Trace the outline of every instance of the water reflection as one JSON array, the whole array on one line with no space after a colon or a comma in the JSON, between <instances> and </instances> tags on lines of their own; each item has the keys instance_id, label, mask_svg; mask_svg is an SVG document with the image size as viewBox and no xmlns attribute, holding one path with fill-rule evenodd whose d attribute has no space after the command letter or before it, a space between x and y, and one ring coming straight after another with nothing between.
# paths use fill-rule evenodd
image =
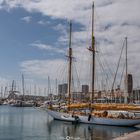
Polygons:
<instances>
[{"instance_id":1,"label":"water reflection","mask_svg":"<svg viewBox=\"0 0 140 140\"><path fill-rule=\"evenodd\" d=\"M48 130L49 129L53 130L52 132L51 130L51 135L52 139L56 134L58 140L64 138L66 138L68 136L74 139L74 138L77 139L79 138L81 140L108 140L125 134L128 133L138 130L138 128L134 127L122 127L110 126L96 125L80 124L76 124L76 125L69 122L64 122L55 120L51 120L51 121L47 123Z\"/></svg>"},{"instance_id":2,"label":"water reflection","mask_svg":"<svg viewBox=\"0 0 140 140\"><path fill-rule=\"evenodd\" d=\"M24 108L8 107L0 106L0 140L52 140L63 140L67 138L71 140L108 140L119 136L125 134L123 133L127 133L138 130L137 128L133 127L120 127L110 126L94 125L78 124L76 125L69 122L65 122L53 120L46 112L37 110L38 109L30 108Z\"/></svg>"},{"instance_id":3,"label":"water reflection","mask_svg":"<svg viewBox=\"0 0 140 140\"><path fill-rule=\"evenodd\" d=\"M45 139L50 140L47 138L48 134L49 133L46 133L47 128L46 123L46 113L40 112L33 108L24 108L10 107L6 107L0 106L0 139L9 140L47 140Z\"/></svg>"}]
</instances>

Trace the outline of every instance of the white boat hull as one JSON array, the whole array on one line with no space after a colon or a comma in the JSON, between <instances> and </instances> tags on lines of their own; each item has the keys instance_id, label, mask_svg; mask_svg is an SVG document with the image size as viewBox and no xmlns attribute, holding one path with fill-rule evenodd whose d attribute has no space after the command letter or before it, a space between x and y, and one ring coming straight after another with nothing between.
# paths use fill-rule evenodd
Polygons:
<instances>
[{"instance_id":1,"label":"white boat hull","mask_svg":"<svg viewBox=\"0 0 140 140\"><path fill-rule=\"evenodd\" d=\"M78 120L76 120L74 116L73 118L71 114L63 113L55 111L48 109L47 110L48 114L55 119L63 121L75 122L78 121L80 123L95 124L109 125L122 126L134 126L140 124L140 119L127 119L111 118L95 117L92 116L90 120L88 122L88 116L78 116Z\"/></svg>"}]
</instances>

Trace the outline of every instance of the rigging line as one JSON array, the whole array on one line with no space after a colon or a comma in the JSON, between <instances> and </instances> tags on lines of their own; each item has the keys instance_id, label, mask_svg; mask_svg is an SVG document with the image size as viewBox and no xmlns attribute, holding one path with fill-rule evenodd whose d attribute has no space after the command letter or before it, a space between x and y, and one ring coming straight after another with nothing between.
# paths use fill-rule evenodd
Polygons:
<instances>
[{"instance_id":1,"label":"rigging line","mask_svg":"<svg viewBox=\"0 0 140 140\"><path fill-rule=\"evenodd\" d=\"M92 20L92 16L90 13L89 20L88 26L89 25L87 29L87 36L89 42L91 42L91 38L88 38L90 36L91 28Z\"/></svg>"},{"instance_id":2,"label":"rigging line","mask_svg":"<svg viewBox=\"0 0 140 140\"><path fill-rule=\"evenodd\" d=\"M108 69L109 74L110 72L110 78L114 75L115 71L114 73L113 66L111 70L109 63L104 59L103 58L104 62L104 64Z\"/></svg>"},{"instance_id":3,"label":"rigging line","mask_svg":"<svg viewBox=\"0 0 140 140\"><path fill-rule=\"evenodd\" d=\"M83 52L82 54L82 58L81 58L79 63L77 64L79 64L77 68L76 66L77 74L79 78L80 84L82 82L83 78L84 77L88 78L87 77L89 78L89 73L87 67L89 67L89 64L86 62L89 61L89 56L87 56L87 53ZM78 71L77 69L78 67ZM81 60L82 60L82 61L81 62ZM86 71L86 72L85 73L85 71ZM89 82L89 79L88 80Z\"/></svg>"},{"instance_id":4,"label":"rigging line","mask_svg":"<svg viewBox=\"0 0 140 140\"><path fill-rule=\"evenodd\" d=\"M104 57L103 61L104 59L103 64L105 66L107 66L108 70L110 73L110 75L114 75L115 71L114 73L115 70L113 70L113 66L111 70L109 63L108 65L108 63ZM105 55L105 53L102 53L102 50L100 46L98 46L100 53L101 54Z\"/></svg>"},{"instance_id":5,"label":"rigging line","mask_svg":"<svg viewBox=\"0 0 140 140\"><path fill-rule=\"evenodd\" d=\"M117 66L117 67L114 79L112 85L111 93L113 90L114 86L116 79L116 78L118 71L120 63L120 62L122 55L123 50L125 46L125 42L124 40L123 45L121 51L121 52Z\"/></svg>"},{"instance_id":6,"label":"rigging line","mask_svg":"<svg viewBox=\"0 0 140 140\"><path fill-rule=\"evenodd\" d=\"M88 64L89 69L89 73L87 73L88 86L89 85L90 86L90 90L91 90L91 86L92 86L90 81L92 72L91 68L92 64L92 62L91 57L92 57L90 53L89 57L90 56L88 59L89 59L89 66Z\"/></svg>"},{"instance_id":7,"label":"rigging line","mask_svg":"<svg viewBox=\"0 0 140 140\"><path fill-rule=\"evenodd\" d=\"M74 68L73 67L74 63L72 63L72 75L71 73L72 81L72 86L71 87L72 91L70 92L74 92L75 88L75 84L74 79L75 81L74 76L74 72L73 74ZM73 97L72 96L72 98L73 98Z\"/></svg>"},{"instance_id":8,"label":"rigging line","mask_svg":"<svg viewBox=\"0 0 140 140\"><path fill-rule=\"evenodd\" d=\"M99 62L103 70L103 73L104 71L106 75L109 80L109 76L108 73L105 72L105 67L104 69L105 66L102 62L99 55L97 56L99 56L98 59Z\"/></svg>"},{"instance_id":9,"label":"rigging line","mask_svg":"<svg viewBox=\"0 0 140 140\"><path fill-rule=\"evenodd\" d=\"M75 63L73 63L75 69L75 73L77 77L77 82L79 88L80 86L80 79L79 78L77 69Z\"/></svg>"},{"instance_id":10,"label":"rigging line","mask_svg":"<svg viewBox=\"0 0 140 140\"><path fill-rule=\"evenodd\" d=\"M71 78L71 99L73 103L74 101L74 94L73 96L74 92L74 88L75 90L74 83L74 78L72 73Z\"/></svg>"},{"instance_id":11,"label":"rigging line","mask_svg":"<svg viewBox=\"0 0 140 140\"><path fill-rule=\"evenodd\" d=\"M100 66L102 69L102 73L105 73L105 76L102 76L102 80L105 79L105 81L110 79L109 78L108 72L107 74L104 68L104 67L101 62L100 57L99 58L97 57L98 62ZM109 86L108 82L107 81L106 86L110 87Z\"/></svg>"},{"instance_id":12,"label":"rigging line","mask_svg":"<svg viewBox=\"0 0 140 140\"><path fill-rule=\"evenodd\" d=\"M122 74L121 75L120 84L119 84L121 88L121 84L122 82L123 76L125 69L125 65L124 63Z\"/></svg>"},{"instance_id":13,"label":"rigging line","mask_svg":"<svg viewBox=\"0 0 140 140\"><path fill-rule=\"evenodd\" d=\"M96 75L97 83L96 83L98 86L100 90L100 86L101 86L99 83L99 78L101 81L100 76L101 75L102 75L103 71L102 66L100 70L99 66L100 64L97 54L96 57L98 63L96 63L96 66L98 70L99 68L98 72L96 69ZM101 71L101 74L100 73ZM102 77L103 76L101 76L101 77Z\"/></svg>"},{"instance_id":14,"label":"rigging line","mask_svg":"<svg viewBox=\"0 0 140 140\"><path fill-rule=\"evenodd\" d=\"M100 55L98 55L98 60L101 66L102 66L103 72L103 73L107 74L106 75L106 80L110 81L111 77L111 73L109 76L109 72L108 74L105 69L106 67L104 63L102 63ZM109 87L109 83L107 82L106 86L107 86L109 90L110 88ZM107 68L108 68L108 67L107 66ZM109 79L109 77L110 77L110 78ZM104 71L105 71L105 72L104 72Z\"/></svg>"},{"instance_id":15,"label":"rigging line","mask_svg":"<svg viewBox=\"0 0 140 140\"><path fill-rule=\"evenodd\" d=\"M114 75L115 72L115 70L113 69L113 67L110 67L110 66L107 60L105 58L103 58L103 65L107 67L109 72L110 72L110 75ZM101 54L104 54L105 55L105 53L102 53L102 49L99 47ZM104 57L106 57L104 56ZM103 56L103 55L102 55ZM111 69L112 68L112 69Z\"/></svg>"},{"instance_id":16,"label":"rigging line","mask_svg":"<svg viewBox=\"0 0 140 140\"><path fill-rule=\"evenodd\" d=\"M96 58L98 63L101 68L101 70L100 68L102 75L104 73L104 69L99 57L97 56Z\"/></svg>"},{"instance_id":17,"label":"rigging line","mask_svg":"<svg viewBox=\"0 0 140 140\"><path fill-rule=\"evenodd\" d=\"M111 80L112 76L113 74L114 76L114 71L112 67L112 70L109 64L106 60L107 59L103 59L104 68L105 67L107 67L108 71L110 74L109 78L110 77Z\"/></svg>"},{"instance_id":18,"label":"rigging line","mask_svg":"<svg viewBox=\"0 0 140 140\"><path fill-rule=\"evenodd\" d=\"M110 78L111 80L111 75L115 75L112 73L114 73L112 69L111 69L109 64L108 63L104 57L102 63L103 67L107 67L108 69L109 74L110 72ZM101 55L102 54L103 54L101 49L99 45L98 47Z\"/></svg>"},{"instance_id":19,"label":"rigging line","mask_svg":"<svg viewBox=\"0 0 140 140\"><path fill-rule=\"evenodd\" d=\"M100 57L97 56L97 60L100 66L102 71L101 72L101 73L105 73L106 77L106 80L110 79L109 78L107 73L106 73L104 68L101 62ZM108 83L107 82L107 84L108 84ZM109 85L108 86L109 88Z\"/></svg>"},{"instance_id":20,"label":"rigging line","mask_svg":"<svg viewBox=\"0 0 140 140\"><path fill-rule=\"evenodd\" d=\"M61 67L61 70L58 69L57 71L57 73L59 73L58 71L60 71L60 74L57 76L60 77L58 79L63 79L64 77L66 77L65 73L66 74L66 70L68 70L66 69L66 63L63 64L63 66L60 66ZM65 75L65 76L64 75Z\"/></svg>"},{"instance_id":21,"label":"rigging line","mask_svg":"<svg viewBox=\"0 0 140 140\"><path fill-rule=\"evenodd\" d=\"M88 75L89 80L88 78L89 83L88 83L90 86L90 90L92 90L91 86L92 88L92 85L90 81L91 76L92 72L91 68L92 64L91 58L89 61L90 62L89 65L89 77ZM92 57L91 53L90 56L91 57ZM96 79L95 78L95 80L96 80Z\"/></svg>"},{"instance_id":22,"label":"rigging line","mask_svg":"<svg viewBox=\"0 0 140 140\"><path fill-rule=\"evenodd\" d=\"M75 82L76 80L75 80L76 77L78 77L78 74L77 74L77 69L76 69L76 66L74 62L72 66L72 69L74 72L72 72L72 90L74 95L74 92L77 92L78 91L78 87L79 85L77 85L78 82ZM72 96L73 102L75 98L77 98L75 95ZM77 79L79 80L78 78ZM75 73L74 73L75 72ZM75 75L76 74L76 75ZM77 90L76 90L77 89Z\"/></svg>"}]
</instances>

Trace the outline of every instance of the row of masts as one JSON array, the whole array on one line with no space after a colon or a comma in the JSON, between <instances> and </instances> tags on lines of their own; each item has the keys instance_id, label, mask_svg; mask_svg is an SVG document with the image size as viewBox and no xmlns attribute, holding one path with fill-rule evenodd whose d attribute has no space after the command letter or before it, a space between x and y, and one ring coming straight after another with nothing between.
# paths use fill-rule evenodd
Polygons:
<instances>
[{"instance_id":1,"label":"row of masts","mask_svg":"<svg viewBox=\"0 0 140 140\"><path fill-rule=\"evenodd\" d=\"M94 28L94 4L93 2L92 9L92 24L91 31L92 29L91 36L91 48L90 46L89 51L93 52L92 53L92 75L91 79L92 77L91 82L91 103L94 103L94 99L95 83L95 51L96 53L95 47L95 43ZM70 106L71 100L71 89L72 73L72 53L71 40L72 24L70 20L69 38L69 51L68 55L69 61L68 73L69 71L68 76L68 103ZM126 71L125 88L125 103L127 103L128 93L128 79L127 77L128 73L127 54L127 37L125 37L126 47L126 59L125 57L126 61L126 69L125 73Z\"/></svg>"},{"instance_id":2,"label":"row of masts","mask_svg":"<svg viewBox=\"0 0 140 140\"><path fill-rule=\"evenodd\" d=\"M27 95L43 96L46 96L52 94L53 90L52 92L50 78L48 75L48 85L47 89L46 87L43 88L42 86L42 88L36 85L36 84L31 86L31 85L27 88L25 84L24 76L22 73L21 86L22 87L17 86L16 82L17 81L13 80L11 86L10 85L2 86L0 88L0 98L5 98L11 94L12 93L18 93L16 94L22 95L22 100L24 100L24 96ZM56 88L54 92L57 94L58 90L57 92L58 89L57 84L57 78L56 81ZM23 94L19 94L20 92Z\"/></svg>"},{"instance_id":3,"label":"row of masts","mask_svg":"<svg viewBox=\"0 0 140 140\"><path fill-rule=\"evenodd\" d=\"M92 9L92 33L91 44L91 48L88 49L92 52L92 97L91 101L93 104L94 100L94 90L95 80L94 82L95 76L95 44L94 29L94 4L93 2ZM72 69L71 71L72 67L72 52L71 41L72 25L71 20L70 22L69 37L69 51L68 55L69 61L68 76L68 97L69 95L68 99L68 103L70 106L71 98L71 89L72 73Z\"/></svg>"}]
</instances>

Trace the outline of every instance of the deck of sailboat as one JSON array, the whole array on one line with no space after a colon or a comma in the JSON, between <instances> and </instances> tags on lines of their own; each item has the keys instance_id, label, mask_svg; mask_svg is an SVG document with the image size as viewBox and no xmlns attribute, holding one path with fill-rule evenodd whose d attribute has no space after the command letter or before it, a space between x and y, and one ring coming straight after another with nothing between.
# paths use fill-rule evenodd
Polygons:
<instances>
[{"instance_id":1,"label":"deck of sailboat","mask_svg":"<svg viewBox=\"0 0 140 140\"><path fill-rule=\"evenodd\" d=\"M91 107L92 109L99 110L123 110L127 111L131 110L136 111L140 111L140 106L139 106L132 104L128 104L114 103L96 103L92 104L84 103L81 103L77 104L71 104L67 106L70 108L74 108L72 109L77 108L83 108L87 107L87 108Z\"/></svg>"}]
</instances>

